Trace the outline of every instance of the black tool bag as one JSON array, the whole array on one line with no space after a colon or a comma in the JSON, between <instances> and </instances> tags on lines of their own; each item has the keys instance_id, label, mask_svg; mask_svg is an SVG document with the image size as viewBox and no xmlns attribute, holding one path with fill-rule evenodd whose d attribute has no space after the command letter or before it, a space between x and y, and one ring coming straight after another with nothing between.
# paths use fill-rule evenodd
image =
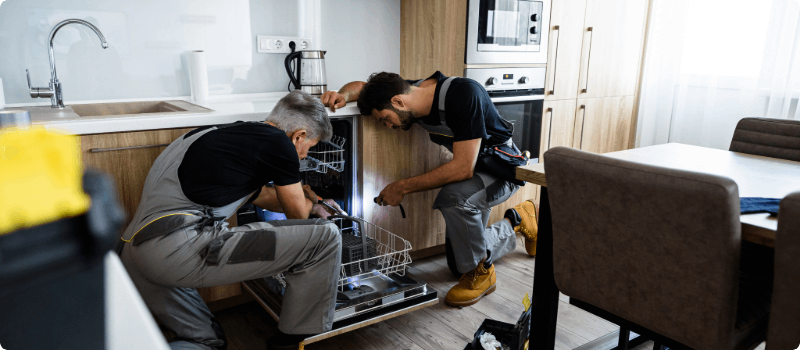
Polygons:
<instances>
[{"instance_id":1,"label":"black tool bag","mask_svg":"<svg viewBox=\"0 0 800 350\"><path fill-rule=\"evenodd\" d=\"M525 185L524 181L516 179L516 168L528 164L529 158L517 149L514 144L505 143L484 148L478 156L475 169L487 172L502 179L521 186Z\"/></svg>"}]
</instances>

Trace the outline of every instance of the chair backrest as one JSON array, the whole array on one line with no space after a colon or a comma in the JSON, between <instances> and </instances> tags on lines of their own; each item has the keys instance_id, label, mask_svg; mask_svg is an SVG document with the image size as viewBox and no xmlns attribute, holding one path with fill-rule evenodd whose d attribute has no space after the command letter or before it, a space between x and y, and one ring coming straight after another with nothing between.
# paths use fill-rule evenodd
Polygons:
<instances>
[{"instance_id":1,"label":"chair backrest","mask_svg":"<svg viewBox=\"0 0 800 350\"><path fill-rule=\"evenodd\" d=\"M773 292L766 349L771 350L795 349L800 347L800 192L794 192L782 200L779 208L778 227L775 244L775 270Z\"/></svg>"},{"instance_id":2,"label":"chair backrest","mask_svg":"<svg viewBox=\"0 0 800 350\"><path fill-rule=\"evenodd\" d=\"M553 230L554 275L558 288L567 295L588 303L695 349L730 349L736 314L740 249L739 197L737 184L728 178L638 164L567 148L560 147L549 150L544 155Z\"/></svg>"},{"instance_id":3,"label":"chair backrest","mask_svg":"<svg viewBox=\"0 0 800 350\"><path fill-rule=\"evenodd\" d=\"M739 121L735 130L729 150L742 153L796 161L800 161L800 121L775 119L757 118L745 118Z\"/></svg>"}]
</instances>

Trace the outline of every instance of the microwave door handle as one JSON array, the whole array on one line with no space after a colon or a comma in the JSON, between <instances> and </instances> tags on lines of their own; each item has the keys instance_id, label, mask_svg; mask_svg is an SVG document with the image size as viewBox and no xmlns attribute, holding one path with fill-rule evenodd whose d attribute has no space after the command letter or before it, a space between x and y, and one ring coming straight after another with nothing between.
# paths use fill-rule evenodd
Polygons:
<instances>
[{"instance_id":1,"label":"microwave door handle","mask_svg":"<svg viewBox=\"0 0 800 350\"><path fill-rule=\"evenodd\" d=\"M588 27L584 36L584 46L583 50L585 59L585 62L582 62L581 69L581 75L583 82L581 90L580 88L580 93L588 93L590 60L593 38L593 27ZM587 41L585 38L587 33L589 34L589 38Z\"/></svg>"},{"instance_id":2,"label":"microwave door handle","mask_svg":"<svg viewBox=\"0 0 800 350\"><path fill-rule=\"evenodd\" d=\"M551 36L553 33L555 34L554 47L551 47L551 58L548 58L548 62L553 62L549 67L550 72L550 85L547 92L547 95L550 96L554 95L555 91L555 81L556 77L557 61L559 43L560 35L560 25L554 25L551 30Z\"/></svg>"}]
</instances>

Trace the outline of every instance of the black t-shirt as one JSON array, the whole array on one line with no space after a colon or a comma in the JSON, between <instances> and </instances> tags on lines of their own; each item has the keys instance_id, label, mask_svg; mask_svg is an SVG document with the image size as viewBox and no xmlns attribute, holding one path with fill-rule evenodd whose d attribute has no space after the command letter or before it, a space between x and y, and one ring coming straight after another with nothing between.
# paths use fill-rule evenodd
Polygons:
<instances>
[{"instance_id":1,"label":"black t-shirt","mask_svg":"<svg viewBox=\"0 0 800 350\"><path fill-rule=\"evenodd\" d=\"M454 78L449 87L445 99L445 124L452 130L454 137L450 140L431 135L431 140L439 144L481 138L483 147L506 142L512 135L511 130L507 128L490 98L488 93L479 82L466 78ZM448 77L438 71L430 77L424 80L436 78L437 84L430 114L420 120L429 125L441 125L439 106L440 91L442 84ZM408 82L413 84L419 80Z\"/></svg>"},{"instance_id":2,"label":"black t-shirt","mask_svg":"<svg viewBox=\"0 0 800 350\"><path fill-rule=\"evenodd\" d=\"M300 182L299 159L295 148L284 131L265 123L251 122L237 122L232 125L220 125L221 129L211 131L203 135L189 147L178 170L178 174L182 190L188 199L196 203L213 207L225 206L257 190L271 181L280 186L294 184ZM212 126L195 129L182 137L187 137Z\"/></svg>"}]
</instances>

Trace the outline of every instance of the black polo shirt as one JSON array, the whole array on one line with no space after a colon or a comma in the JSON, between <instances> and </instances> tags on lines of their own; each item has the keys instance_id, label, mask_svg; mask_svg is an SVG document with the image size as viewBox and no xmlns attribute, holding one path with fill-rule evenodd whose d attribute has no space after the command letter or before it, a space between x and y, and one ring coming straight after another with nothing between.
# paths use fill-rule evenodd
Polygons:
<instances>
[{"instance_id":1,"label":"black polo shirt","mask_svg":"<svg viewBox=\"0 0 800 350\"><path fill-rule=\"evenodd\" d=\"M279 186L294 184L300 182L299 159L295 147L285 132L268 124L257 122L237 122L206 133L189 146L178 170L181 188L188 199L198 204L214 207L222 207L260 189L270 181ZM183 136L184 138L211 127L197 128Z\"/></svg>"},{"instance_id":2,"label":"black polo shirt","mask_svg":"<svg viewBox=\"0 0 800 350\"><path fill-rule=\"evenodd\" d=\"M506 142L512 136L512 132L505 124L490 98L488 93L479 82L467 78L454 78L449 87L445 99L445 125L452 130L454 136L450 138L431 134L431 141L441 145L447 145L453 142L469 140L480 138L484 147ZM432 106L430 114L417 120L429 125L441 125L441 120L439 110L440 91L442 84L448 77L438 71L427 79L436 79L437 83ZM420 80L410 80L409 84L414 84Z\"/></svg>"}]
</instances>

